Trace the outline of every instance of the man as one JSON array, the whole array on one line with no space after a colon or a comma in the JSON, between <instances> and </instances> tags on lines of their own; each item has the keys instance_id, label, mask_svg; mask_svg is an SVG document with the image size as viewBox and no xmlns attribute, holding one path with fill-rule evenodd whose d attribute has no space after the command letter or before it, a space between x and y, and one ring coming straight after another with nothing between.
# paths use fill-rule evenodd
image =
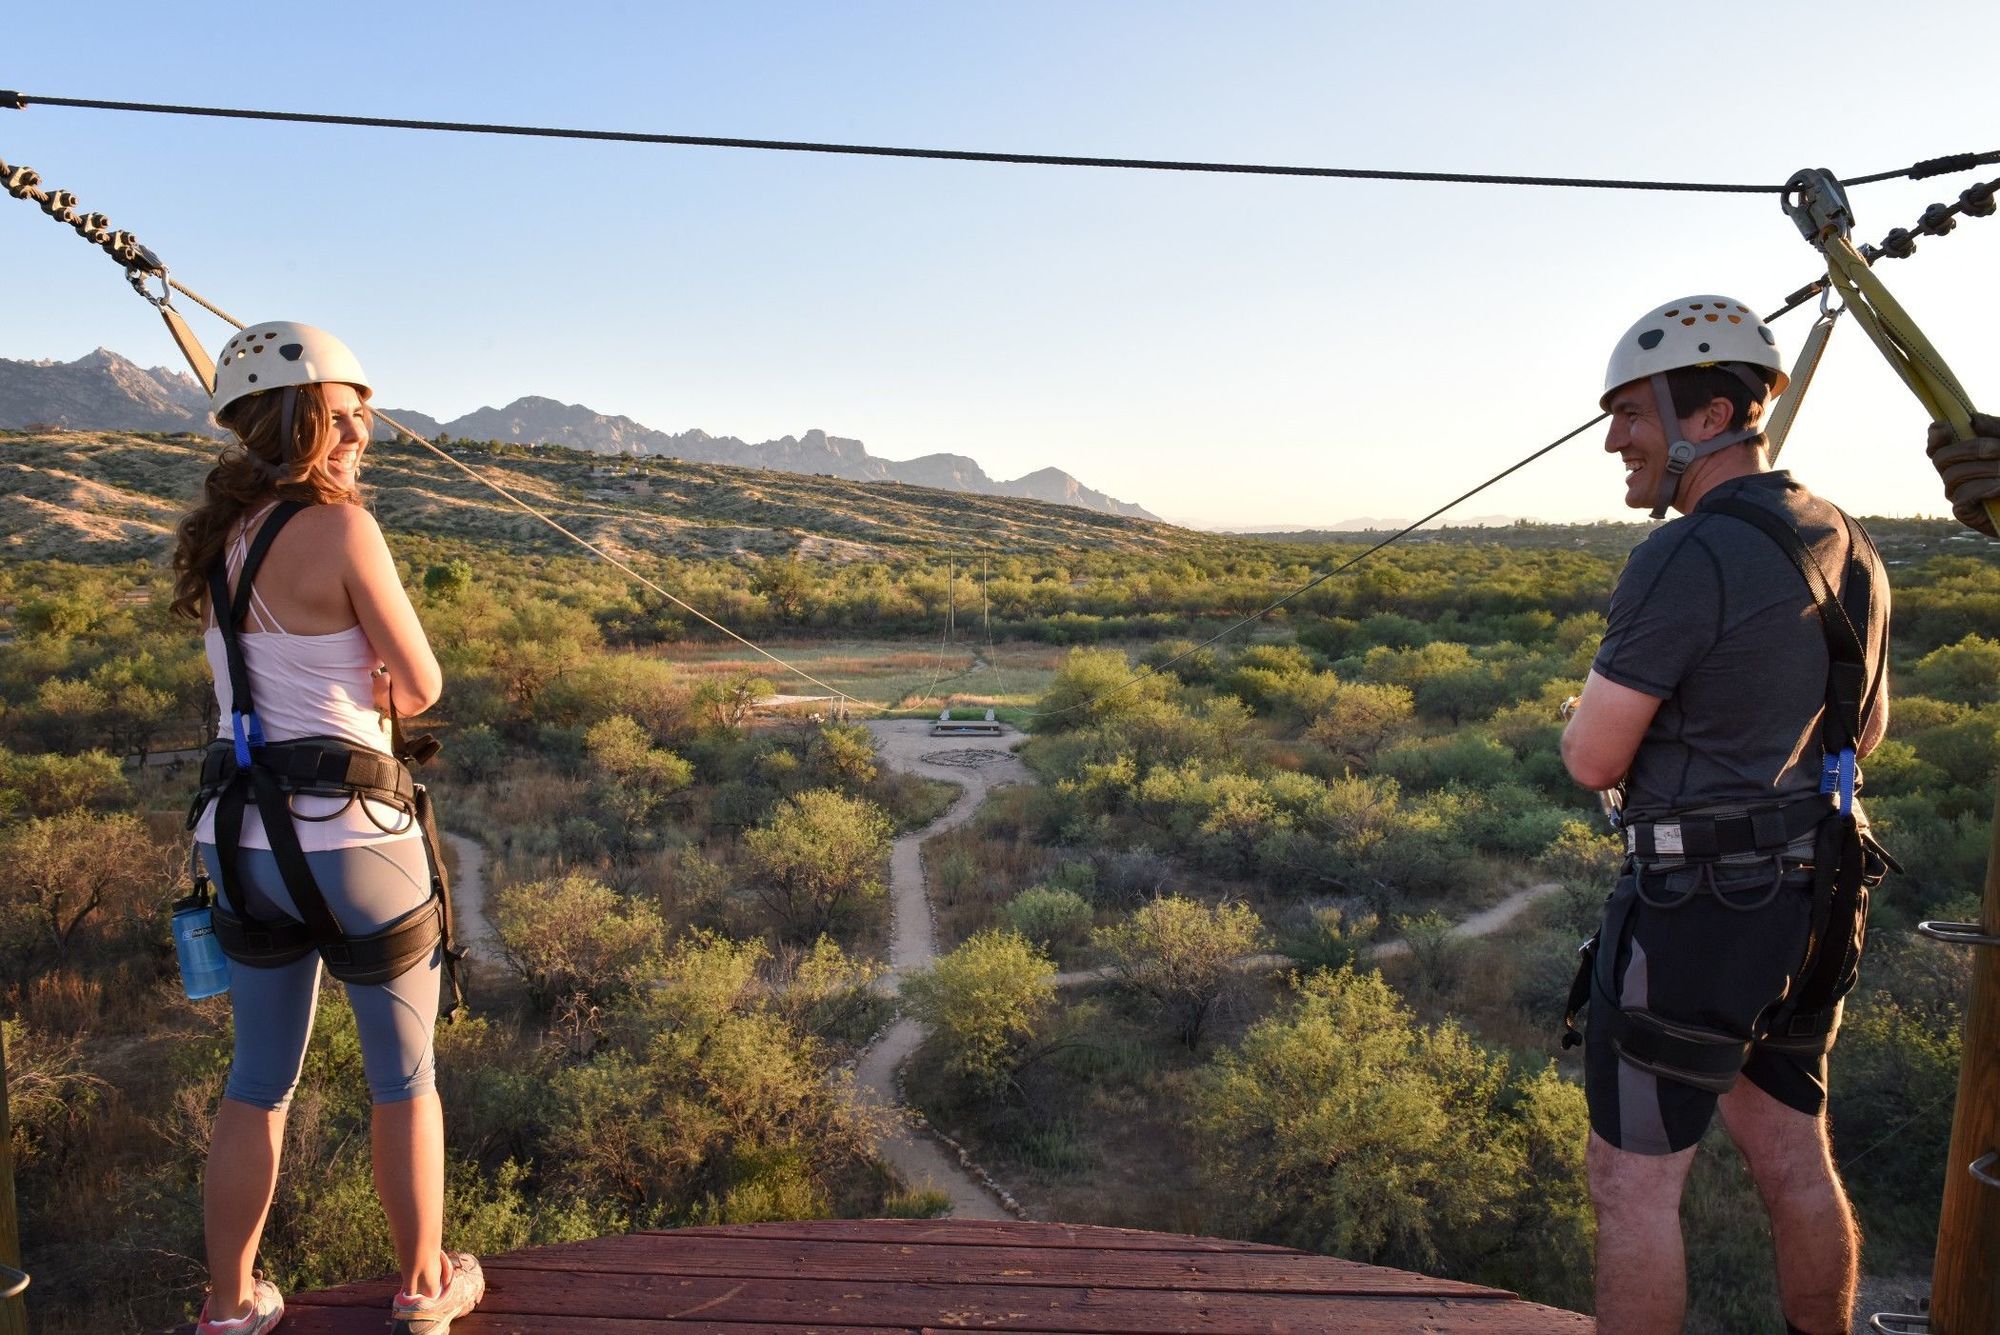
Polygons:
<instances>
[{"instance_id":1,"label":"man","mask_svg":"<svg viewBox=\"0 0 2000 1335\"><path fill-rule=\"evenodd\" d=\"M1592 1127L1587 1159L1598 1226L1597 1317L1607 1335L1680 1331L1686 1299L1678 1208L1697 1143L1716 1111L1746 1160L1771 1218L1787 1329L1817 1335L1848 1331L1859 1248L1851 1212L1833 1166L1825 1122L1826 1056L1859 957L1867 894L1882 866L1851 797L1858 778L1852 761L1879 742L1887 722L1887 575L1861 527L1767 462L1760 426L1768 401L1788 384L1771 331L1741 302L1705 294L1659 307L1631 328L1612 353L1601 404L1612 416L1605 448L1625 463L1628 507L1681 513L1635 548L1613 594L1606 634L1561 743L1568 771L1590 789L1623 788L1628 859L1571 1008L1590 984L1585 1077Z\"/></svg>"}]
</instances>

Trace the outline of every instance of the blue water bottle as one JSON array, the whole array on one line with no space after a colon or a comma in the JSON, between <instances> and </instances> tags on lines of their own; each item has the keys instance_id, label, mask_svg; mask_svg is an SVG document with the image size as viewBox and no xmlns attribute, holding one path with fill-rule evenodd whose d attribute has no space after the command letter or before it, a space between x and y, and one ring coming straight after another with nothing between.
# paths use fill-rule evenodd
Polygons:
<instances>
[{"instance_id":1,"label":"blue water bottle","mask_svg":"<svg viewBox=\"0 0 2000 1335\"><path fill-rule=\"evenodd\" d=\"M208 883L201 879L193 893L173 904L172 929L184 990L188 998L197 1000L228 992L230 985L228 962L214 933Z\"/></svg>"}]
</instances>

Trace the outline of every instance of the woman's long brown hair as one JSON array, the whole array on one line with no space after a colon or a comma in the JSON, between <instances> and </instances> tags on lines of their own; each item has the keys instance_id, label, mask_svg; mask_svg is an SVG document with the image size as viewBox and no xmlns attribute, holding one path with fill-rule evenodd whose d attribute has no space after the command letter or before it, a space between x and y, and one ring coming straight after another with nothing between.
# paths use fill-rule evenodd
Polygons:
<instances>
[{"instance_id":1,"label":"woman's long brown hair","mask_svg":"<svg viewBox=\"0 0 2000 1335\"><path fill-rule=\"evenodd\" d=\"M176 591L170 610L189 619L202 620L209 567L219 558L232 526L242 517L270 500L296 500L311 504L359 503L358 490L337 484L327 466L335 440L321 385L310 384L291 390L270 390L233 403L217 420L238 438L225 448L204 481L201 501L179 522L173 564ZM294 427L289 449L280 441L285 394L297 393Z\"/></svg>"}]
</instances>

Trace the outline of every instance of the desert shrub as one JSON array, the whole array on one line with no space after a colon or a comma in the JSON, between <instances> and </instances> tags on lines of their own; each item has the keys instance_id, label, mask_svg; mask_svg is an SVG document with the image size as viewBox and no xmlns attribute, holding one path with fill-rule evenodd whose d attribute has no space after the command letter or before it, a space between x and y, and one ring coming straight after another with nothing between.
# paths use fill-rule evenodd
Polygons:
<instances>
[{"instance_id":1,"label":"desert shrub","mask_svg":"<svg viewBox=\"0 0 2000 1335\"><path fill-rule=\"evenodd\" d=\"M1323 711L1316 717L1306 731L1306 735L1349 763L1368 767L1385 745L1409 728L1414 715L1414 699L1409 689L1401 685L1358 682L1341 684L1332 693Z\"/></svg>"},{"instance_id":2,"label":"desert shrub","mask_svg":"<svg viewBox=\"0 0 2000 1335\"><path fill-rule=\"evenodd\" d=\"M799 1031L828 1042L858 1048L887 1023L894 1010L892 1001L876 990L875 984L885 971L882 965L850 957L831 939L823 936L808 949L782 952L773 982L776 1011Z\"/></svg>"},{"instance_id":3,"label":"desert shrub","mask_svg":"<svg viewBox=\"0 0 2000 1335\"><path fill-rule=\"evenodd\" d=\"M1397 917L1396 924L1402 940L1415 966L1419 985L1432 995L1440 995L1452 989L1459 980L1465 958L1465 941L1455 933L1455 924L1434 909L1418 915Z\"/></svg>"},{"instance_id":4,"label":"desert shrub","mask_svg":"<svg viewBox=\"0 0 2000 1335\"><path fill-rule=\"evenodd\" d=\"M91 1120L92 1112L107 1087L105 1082L90 1070L83 1055L83 1035L39 1032L14 1021L0 1021L3 1028L13 1164L22 1171L52 1171L65 1159L74 1142Z\"/></svg>"},{"instance_id":5,"label":"desert shrub","mask_svg":"<svg viewBox=\"0 0 2000 1335\"><path fill-rule=\"evenodd\" d=\"M1029 942L1014 932L988 931L977 934L926 969L913 973L903 982L902 995L907 1011L931 1028L933 1039L943 1049L946 1068L980 1090L997 1093L1010 1083L1054 1000L1053 964Z\"/></svg>"},{"instance_id":6,"label":"desert shrub","mask_svg":"<svg viewBox=\"0 0 2000 1335\"><path fill-rule=\"evenodd\" d=\"M1042 718L1042 726L1051 732L1066 731L1144 711L1148 705L1163 700L1173 679L1141 668L1136 677L1124 654L1114 650L1078 649L1068 654L1036 707Z\"/></svg>"},{"instance_id":7,"label":"desert shrub","mask_svg":"<svg viewBox=\"0 0 2000 1335\"><path fill-rule=\"evenodd\" d=\"M1074 891L1039 884L1024 890L1001 909L1003 923L1016 933L1046 950L1078 945L1088 934L1093 915L1090 903Z\"/></svg>"},{"instance_id":8,"label":"desert shrub","mask_svg":"<svg viewBox=\"0 0 2000 1335\"><path fill-rule=\"evenodd\" d=\"M130 801L130 788L118 759L103 751L91 751L75 755L48 753L17 754L0 747L0 817L50 818L81 807L104 812Z\"/></svg>"},{"instance_id":9,"label":"desert shrub","mask_svg":"<svg viewBox=\"0 0 2000 1335\"><path fill-rule=\"evenodd\" d=\"M1300 905L1292 915L1279 926L1276 935L1276 948L1306 970L1338 969L1358 960L1373 939L1379 927L1379 917L1365 909L1356 910L1338 905Z\"/></svg>"},{"instance_id":10,"label":"desert shrub","mask_svg":"<svg viewBox=\"0 0 2000 1335\"><path fill-rule=\"evenodd\" d=\"M1453 784L1469 789L1491 788L1507 782L1515 776L1517 762L1512 751L1495 737L1481 730L1454 732L1442 737L1406 743L1383 751L1375 760L1374 771L1394 778L1408 788L1427 789Z\"/></svg>"},{"instance_id":11,"label":"desert shrub","mask_svg":"<svg viewBox=\"0 0 2000 1335\"><path fill-rule=\"evenodd\" d=\"M6 946L7 966L17 972L31 959L48 956L61 960L86 924L143 932L169 887L171 851L154 843L141 822L130 814L99 816L80 809L54 816L32 818L0 835L0 864L8 867L14 887L0 908L0 945Z\"/></svg>"},{"instance_id":12,"label":"desert shrub","mask_svg":"<svg viewBox=\"0 0 2000 1335\"><path fill-rule=\"evenodd\" d=\"M663 923L657 911L647 902L622 896L589 876L572 875L514 885L501 890L495 900L495 921L506 958L527 985L531 998L546 1012L560 1000L579 993L600 1004L627 994L645 980L664 943Z\"/></svg>"},{"instance_id":13,"label":"desert shrub","mask_svg":"<svg viewBox=\"0 0 2000 1335\"><path fill-rule=\"evenodd\" d=\"M1206 1175L1241 1235L1403 1267L1464 1272L1499 1245L1496 1230L1519 1195L1525 1164L1521 1140L1498 1110L1507 1067L1479 1050L1454 1023L1420 1027L1378 976L1344 971L1315 973L1300 982L1290 1007L1251 1026L1237 1049L1220 1051L1196 1084L1193 1115Z\"/></svg>"},{"instance_id":14,"label":"desert shrub","mask_svg":"<svg viewBox=\"0 0 2000 1335\"><path fill-rule=\"evenodd\" d=\"M625 715L615 715L591 726L585 734L586 752L600 777L591 790L596 807L614 820L620 847L631 850L653 840L652 820L665 803L693 781L693 766L674 752L652 744L652 739L636 721Z\"/></svg>"},{"instance_id":15,"label":"desert shrub","mask_svg":"<svg viewBox=\"0 0 2000 1335\"><path fill-rule=\"evenodd\" d=\"M1228 988L1240 978L1239 961L1263 946L1263 925L1247 905L1228 903L1212 907L1177 896L1166 896L1143 905L1125 922L1093 932L1093 943L1108 952L1123 982L1152 1000L1170 1018L1182 1043L1194 1047L1209 1016Z\"/></svg>"},{"instance_id":16,"label":"desert shrub","mask_svg":"<svg viewBox=\"0 0 2000 1335\"><path fill-rule=\"evenodd\" d=\"M477 782L494 778L501 772L506 760L505 746L497 733L484 723L462 729L454 734L445 753L456 773L462 777Z\"/></svg>"},{"instance_id":17,"label":"desert shrub","mask_svg":"<svg viewBox=\"0 0 2000 1335\"><path fill-rule=\"evenodd\" d=\"M765 908L782 939L807 942L825 933L858 905L882 896L882 874L891 832L887 818L873 804L830 789L816 789L783 800L768 824L746 832L743 844L751 892Z\"/></svg>"},{"instance_id":18,"label":"desert shrub","mask_svg":"<svg viewBox=\"0 0 2000 1335\"><path fill-rule=\"evenodd\" d=\"M1976 707L1991 703L1995 694L1995 683L2000 681L2000 642L1973 632L1954 643L1933 650L1916 661L1904 677L1904 689L1941 700Z\"/></svg>"}]
</instances>

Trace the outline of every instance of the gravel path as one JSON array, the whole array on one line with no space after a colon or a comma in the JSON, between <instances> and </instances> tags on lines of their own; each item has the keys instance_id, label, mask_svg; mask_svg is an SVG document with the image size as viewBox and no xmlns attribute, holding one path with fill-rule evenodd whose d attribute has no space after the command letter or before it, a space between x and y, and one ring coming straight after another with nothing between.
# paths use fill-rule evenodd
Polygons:
<instances>
[{"instance_id":1,"label":"gravel path","mask_svg":"<svg viewBox=\"0 0 2000 1335\"><path fill-rule=\"evenodd\" d=\"M890 893L893 917L890 967L881 985L893 994L907 972L929 965L936 955L931 911L925 887L921 855L923 841L969 821L992 790L1003 785L1032 781L1030 774L1008 747L1020 735L1011 729L1000 738L933 738L925 720L890 720L867 724L876 741L878 759L889 768L955 784L963 790L951 807L930 825L895 840L890 855ZM890 1114L893 1128L878 1150L913 1189L940 1189L949 1196L951 1217L996 1220L1012 1218L992 1195L936 1141L914 1130L897 1088L896 1071L921 1043L926 1031L917 1021L906 1018L897 1020L858 1061L855 1081L863 1099Z\"/></svg>"},{"instance_id":2,"label":"gravel path","mask_svg":"<svg viewBox=\"0 0 2000 1335\"><path fill-rule=\"evenodd\" d=\"M1513 922L1535 901L1560 888L1559 883L1545 882L1517 890L1495 905L1469 916L1451 929L1450 935L1455 938L1476 938L1495 934ZM1105 965L1096 968L1061 972L1052 980L1057 987L1071 987L1106 981L1116 976L1114 966ZM1268 953L1241 957L1235 965L1245 972L1291 968L1296 963L1290 956ZM1400 957L1409 954L1408 942L1399 938L1372 944L1364 954L1374 959Z\"/></svg>"},{"instance_id":3,"label":"gravel path","mask_svg":"<svg viewBox=\"0 0 2000 1335\"><path fill-rule=\"evenodd\" d=\"M486 911L484 872L485 854L482 846L473 838L441 830L441 837L456 853L456 869L451 879L454 933L460 946L470 953L462 966L468 979L484 980L497 976L504 968L498 936Z\"/></svg>"}]
</instances>

